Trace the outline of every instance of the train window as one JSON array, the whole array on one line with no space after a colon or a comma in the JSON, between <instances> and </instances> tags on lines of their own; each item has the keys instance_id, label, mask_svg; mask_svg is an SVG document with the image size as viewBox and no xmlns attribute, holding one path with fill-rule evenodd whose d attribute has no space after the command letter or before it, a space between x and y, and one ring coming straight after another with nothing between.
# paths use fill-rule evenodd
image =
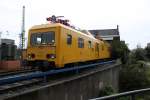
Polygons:
<instances>
[{"instance_id":1,"label":"train window","mask_svg":"<svg viewBox=\"0 0 150 100\"><path fill-rule=\"evenodd\" d=\"M39 33L35 33L31 35L31 44L33 45L37 44L41 44L41 35Z\"/></svg>"},{"instance_id":2,"label":"train window","mask_svg":"<svg viewBox=\"0 0 150 100\"><path fill-rule=\"evenodd\" d=\"M41 42L41 37L37 37L37 43L40 44Z\"/></svg>"},{"instance_id":3,"label":"train window","mask_svg":"<svg viewBox=\"0 0 150 100\"><path fill-rule=\"evenodd\" d=\"M92 48L92 44L91 41L88 41L88 48Z\"/></svg>"},{"instance_id":4,"label":"train window","mask_svg":"<svg viewBox=\"0 0 150 100\"><path fill-rule=\"evenodd\" d=\"M96 45L95 50L98 51L99 51L99 44L97 42Z\"/></svg>"},{"instance_id":5,"label":"train window","mask_svg":"<svg viewBox=\"0 0 150 100\"><path fill-rule=\"evenodd\" d=\"M70 45L72 44L72 36L68 34L67 37L67 44Z\"/></svg>"},{"instance_id":6,"label":"train window","mask_svg":"<svg viewBox=\"0 0 150 100\"><path fill-rule=\"evenodd\" d=\"M43 44L41 45L48 44L53 44L55 41L55 33L53 32L44 32L40 33L33 33L31 36L31 45L40 45Z\"/></svg>"},{"instance_id":7,"label":"train window","mask_svg":"<svg viewBox=\"0 0 150 100\"><path fill-rule=\"evenodd\" d=\"M104 49L104 45L102 45L102 52Z\"/></svg>"},{"instance_id":8,"label":"train window","mask_svg":"<svg viewBox=\"0 0 150 100\"><path fill-rule=\"evenodd\" d=\"M42 43L45 44L51 44L55 42L55 36L54 32L44 32L46 33L42 34L42 41L43 39Z\"/></svg>"},{"instance_id":9,"label":"train window","mask_svg":"<svg viewBox=\"0 0 150 100\"><path fill-rule=\"evenodd\" d=\"M78 48L84 48L84 39L80 38L78 38Z\"/></svg>"}]
</instances>

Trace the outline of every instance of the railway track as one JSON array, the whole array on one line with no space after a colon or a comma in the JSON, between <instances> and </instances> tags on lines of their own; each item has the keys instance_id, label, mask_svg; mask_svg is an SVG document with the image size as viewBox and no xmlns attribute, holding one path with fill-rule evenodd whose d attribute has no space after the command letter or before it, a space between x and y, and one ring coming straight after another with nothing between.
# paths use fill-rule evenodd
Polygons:
<instances>
[{"instance_id":1,"label":"railway track","mask_svg":"<svg viewBox=\"0 0 150 100\"><path fill-rule=\"evenodd\" d=\"M28 80L24 80L17 82L16 82L9 84L0 85L0 98L2 98L4 100L3 98L9 98L19 95L23 93L26 93L28 91L34 90L34 88L38 88L42 86L44 86L50 84L58 84L62 82L63 83L64 81L68 81L73 80L77 78L87 76L85 75L90 75L90 74L104 70L108 68L108 67L106 66L111 65L106 63L105 65L101 65L98 67L96 67L92 69L79 71L78 73L74 72L76 73L69 72L71 73L61 73L46 77L46 81L44 78L37 78L33 79L35 78Z\"/></svg>"},{"instance_id":2,"label":"railway track","mask_svg":"<svg viewBox=\"0 0 150 100\"><path fill-rule=\"evenodd\" d=\"M12 75L13 74L10 74L6 76L5 75L2 77L0 77L0 85L2 85L16 82L26 80L34 79L39 78L43 78L53 75L61 73L71 72L74 71L78 72L78 71L90 68L94 68L94 67L106 64L114 63L114 61L107 61L105 62L96 63L92 64L84 65L73 67L66 68L62 69L52 70L44 72L38 71L32 71L34 70L30 71L30 70L26 72L21 72L18 74L16 74L16 73Z\"/></svg>"},{"instance_id":3,"label":"railway track","mask_svg":"<svg viewBox=\"0 0 150 100\"><path fill-rule=\"evenodd\" d=\"M30 69L20 69L22 70L10 71L1 71L0 74L0 78L5 76L16 75L17 74L30 72L37 71L37 69L32 70Z\"/></svg>"},{"instance_id":4,"label":"railway track","mask_svg":"<svg viewBox=\"0 0 150 100\"><path fill-rule=\"evenodd\" d=\"M30 88L46 84L51 84L49 83L56 82L62 80L66 80L66 79L75 75L79 75L79 77L82 73L83 75L87 73L88 74L90 73L87 71L91 71L91 72L95 70L96 72L98 68L102 68L102 70L106 66L110 64L112 64L112 61L111 63L107 63L99 64L99 67L95 67L91 69L90 70L90 65L86 66L84 64L84 67L78 66L78 68L83 69L85 70L75 71L73 74L72 71L76 68L71 68L59 70L53 70L46 72L36 71L34 72L20 73L16 75L9 75L2 78L0 78L0 98L2 97L6 97L12 95L16 94L14 93L19 93L19 91L21 92L29 89ZM96 64L91 64L94 65L96 66Z\"/></svg>"},{"instance_id":5,"label":"railway track","mask_svg":"<svg viewBox=\"0 0 150 100\"><path fill-rule=\"evenodd\" d=\"M8 84L0 86L0 98L1 100L1 96L6 97L16 92L17 91L21 91L19 92L23 91L24 91L24 90L36 85L41 84L41 82L44 80L42 79L30 79L32 80L27 80L13 83L12 84Z\"/></svg>"}]
</instances>

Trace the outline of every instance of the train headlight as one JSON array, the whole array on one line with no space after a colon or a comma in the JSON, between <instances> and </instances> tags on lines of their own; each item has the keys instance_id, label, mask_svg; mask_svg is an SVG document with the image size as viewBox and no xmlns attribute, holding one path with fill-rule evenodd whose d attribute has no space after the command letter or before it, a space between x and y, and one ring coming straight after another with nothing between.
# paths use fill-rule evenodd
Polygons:
<instances>
[{"instance_id":1,"label":"train headlight","mask_svg":"<svg viewBox=\"0 0 150 100\"><path fill-rule=\"evenodd\" d=\"M45 56L49 59L53 59L56 58L56 55L54 54L48 54Z\"/></svg>"},{"instance_id":2,"label":"train headlight","mask_svg":"<svg viewBox=\"0 0 150 100\"><path fill-rule=\"evenodd\" d=\"M28 54L28 59L30 59L35 58L35 54Z\"/></svg>"},{"instance_id":3,"label":"train headlight","mask_svg":"<svg viewBox=\"0 0 150 100\"><path fill-rule=\"evenodd\" d=\"M28 59L31 59L31 55L28 55Z\"/></svg>"}]
</instances>

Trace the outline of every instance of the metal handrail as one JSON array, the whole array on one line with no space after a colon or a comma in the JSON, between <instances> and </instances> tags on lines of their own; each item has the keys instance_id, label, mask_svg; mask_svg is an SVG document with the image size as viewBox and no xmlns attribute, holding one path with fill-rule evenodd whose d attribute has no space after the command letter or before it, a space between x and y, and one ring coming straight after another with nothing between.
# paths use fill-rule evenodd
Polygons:
<instances>
[{"instance_id":1,"label":"metal handrail","mask_svg":"<svg viewBox=\"0 0 150 100\"><path fill-rule=\"evenodd\" d=\"M130 96L131 98L131 100L135 100L135 95L140 94L147 92L149 92L150 90L150 88L145 88L147 89L142 89L131 91L120 93L108 96L101 97L92 99L89 100L113 100L123 97Z\"/></svg>"}]
</instances>

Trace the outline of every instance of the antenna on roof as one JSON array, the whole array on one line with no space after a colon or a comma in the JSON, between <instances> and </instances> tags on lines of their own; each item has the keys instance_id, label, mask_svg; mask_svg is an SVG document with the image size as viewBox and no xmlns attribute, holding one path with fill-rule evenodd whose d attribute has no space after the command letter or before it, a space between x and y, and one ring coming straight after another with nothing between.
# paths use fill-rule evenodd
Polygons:
<instances>
[{"instance_id":1,"label":"antenna on roof","mask_svg":"<svg viewBox=\"0 0 150 100\"><path fill-rule=\"evenodd\" d=\"M45 19L51 23L60 23L70 27L73 27L69 24L69 20L67 19L60 19L65 16L59 16L52 15L52 16Z\"/></svg>"}]
</instances>

